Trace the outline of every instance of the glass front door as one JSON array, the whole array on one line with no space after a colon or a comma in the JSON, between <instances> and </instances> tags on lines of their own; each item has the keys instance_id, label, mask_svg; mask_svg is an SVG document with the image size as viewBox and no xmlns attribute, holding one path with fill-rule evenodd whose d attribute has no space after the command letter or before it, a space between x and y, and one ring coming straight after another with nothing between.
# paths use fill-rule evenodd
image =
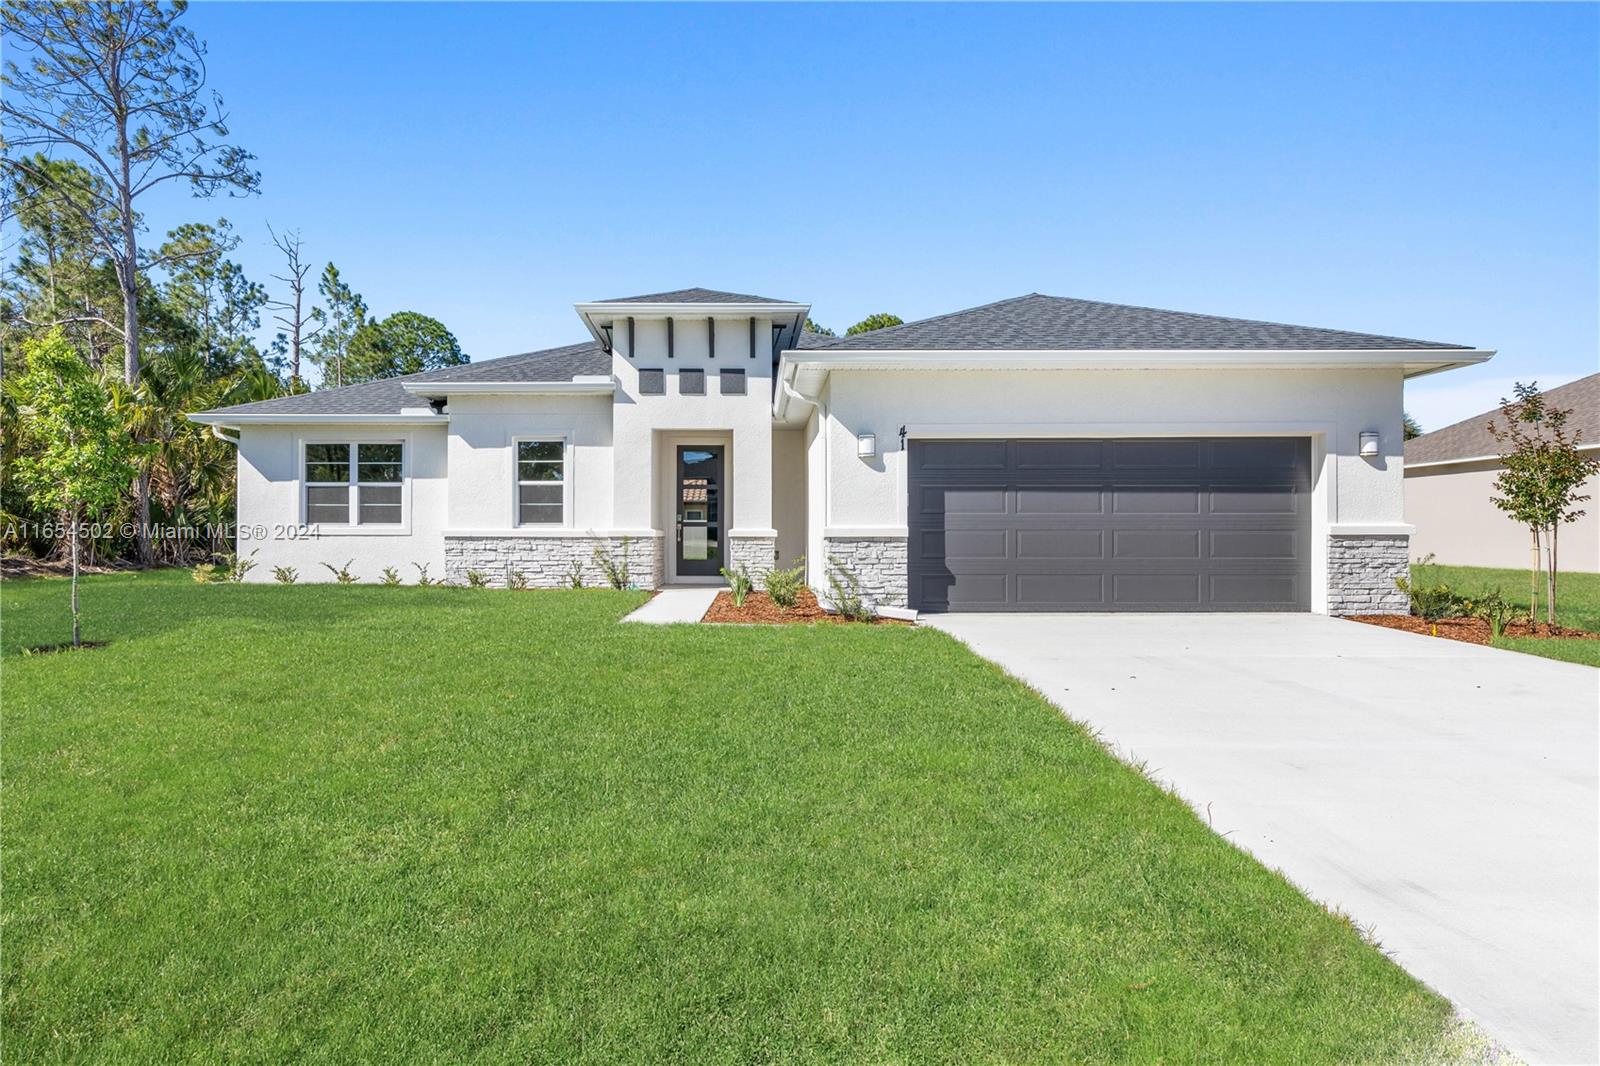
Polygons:
<instances>
[{"instance_id":1,"label":"glass front door","mask_svg":"<svg viewBox=\"0 0 1600 1066\"><path fill-rule=\"evenodd\" d=\"M721 485L723 470L723 448L715 446L680 446L678 450L678 494L676 524L677 555L676 571L679 576L716 576L724 566Z\"/></svg>"}]
</instances>

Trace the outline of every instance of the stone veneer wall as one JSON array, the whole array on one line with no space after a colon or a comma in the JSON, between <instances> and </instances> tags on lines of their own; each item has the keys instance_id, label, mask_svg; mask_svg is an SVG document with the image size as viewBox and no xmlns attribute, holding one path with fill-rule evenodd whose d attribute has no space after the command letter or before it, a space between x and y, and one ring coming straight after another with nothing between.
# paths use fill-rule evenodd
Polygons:
<instances>
[{"instance_id":1,"label":"stone veneer wall","mask_svg":"<svg viewBox=\"0 0 1600 1066\"><path fill-rule=\"evenodd\" d=\"M730 537L728 549L732 568L744 565L752 577L757 579L775 566L777 554L776 537L754 536Z\"/></svg>"},{"instance_id":2,"label":"stone veneer wall","mask_svg":"<svg viewBox=\"0 0 1600 1066\"><path fill-rule=\"evenodd\" d=\"M1394 582L1409 575L1409 536L1380 535L1331 534L1328 546L1328 614L1333 615L1369 614L1405 614L1409 612L1409 598Z\"/></svg>"},{"instance_id":3,"label":"stone veneer wall","mask_svg":"<svg viewBox=\"0 0 1600 1066\"><path fill-rule=\"evenodd\" d=\"M559 537L513 536L445 537L445 579L452 584L466 584L469 569L483 573L491 587L506 588L509 571L518 571L525 575L531 588L568 588L572 563L579 563L586 587L608 587L608 579L593 555L597 547L606 546L620 563L624 548L622 536L565 536ZM631 585L652 590L659 585L661 537L637 537L628 539L627 551Z\"/></svg>"},{"instance_id":4,"label":"stone veneer wall","mask_svg":"<svg viewBox=\"0 0 1600 1066\"><path fill-rule=\"evenodd\" d=\"M907 539L900 537L827 537L824 541L823 577L819 583L824 594L828 588L826 576L835 558L860 579L863 592L877 606L906 608L908 601Z\"/></svg>"}]
</instances>

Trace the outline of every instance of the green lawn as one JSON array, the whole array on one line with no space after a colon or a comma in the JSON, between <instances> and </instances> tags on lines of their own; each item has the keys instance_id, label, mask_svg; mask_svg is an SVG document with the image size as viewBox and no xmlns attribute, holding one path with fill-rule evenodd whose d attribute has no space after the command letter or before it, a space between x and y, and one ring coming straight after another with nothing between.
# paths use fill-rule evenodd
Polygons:
<instances>
[{"instance_id":1,"label":"green lawn","mask_svg":"<svg viewBox=\"0 0 1600 1066\"><path fill-rule=\"evenodd\" d=\"M1526 607L1529 601L1529 571L1429 564L1411 566L1414 579L1420 584L1444 582L1464 595L1498 587L1507 598ZM1600 633L1600 574L1564 573L1559 575L1556 601L1558 624ZM1600 641L1569 639L1543 639L1506 637L1494 641L1495 646L1542 656L1600 667ZM1543 579L1541 574L1537 600L1540 621L1544 618L1545 601Z\"/></svg>"},{"instance_id":2,"label":"green lawn","mask_svg":"<svg viewBox=\"0 0 1600 1066\"><path fill-rule=\"evenodd\" d=\"M85 581L86 637L112 641L107 649L23 657L16 649L63 638L64 581L10 581L3 586L3 1020L8 1061L158 1062L751 1062L755 1061L1308 1063L1418 1061L1438 1054L1449 1007L1330 915L1207 829L1185 806L1115 760L1038 697L938 632L901 627L618 627L641 594L317 586L203 586L174 573L96 577Z\"/></svg>"}]
</instances>

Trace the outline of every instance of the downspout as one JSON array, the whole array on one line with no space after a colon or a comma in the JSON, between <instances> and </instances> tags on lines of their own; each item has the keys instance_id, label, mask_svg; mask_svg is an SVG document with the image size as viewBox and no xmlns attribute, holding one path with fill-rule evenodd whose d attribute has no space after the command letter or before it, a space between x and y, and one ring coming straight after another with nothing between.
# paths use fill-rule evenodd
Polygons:
<instances>
[{"instance_id":1,"label":"downspout","mask_svg":"<svg viewBox=\"0 0 1600 1066\"><path fill-rule=\"evenodd\" d=\"M222 425L218 424L211 424L210 429L213 436L222 441L238 447L241 443L239 437L231 437L226 434Z\"/></svg>"}]
</instances>

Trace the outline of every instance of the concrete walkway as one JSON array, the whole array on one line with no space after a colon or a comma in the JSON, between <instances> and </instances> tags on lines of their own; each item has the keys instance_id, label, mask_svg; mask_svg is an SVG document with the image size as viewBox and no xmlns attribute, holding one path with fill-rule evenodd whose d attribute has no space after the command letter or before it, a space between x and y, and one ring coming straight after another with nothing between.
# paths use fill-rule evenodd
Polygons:
<instances>
[{"instance_id":1,"label":"concrete walkway","mask_svg":"<svg viewBox=\"0 0 1600 1066\"><path fill-rule=\"evenodd\" d=\"M1323 902L1346 910L1404 967L1453 1001L1512 1050L1535 1063L1600 1062L1600 727L1600 670L1311 615L924 615L920 621L951 633L1046 695L1072 717L1095 728L1125 758L1147 761L1151 776L1173 785L1218 830Z\"/></svg>"},{"instance_id":2,"label":"concrete walkway","mask_svg":"<svg viewBox=\"0 0 1600 1066\"><path fill-rule=\"evenodd\" d=\"M671 588L662 590L643 606L626 616L622 621L655 624L698 623L711 605L721 588L715 587Z\"/></svg>"}]
</instances>

